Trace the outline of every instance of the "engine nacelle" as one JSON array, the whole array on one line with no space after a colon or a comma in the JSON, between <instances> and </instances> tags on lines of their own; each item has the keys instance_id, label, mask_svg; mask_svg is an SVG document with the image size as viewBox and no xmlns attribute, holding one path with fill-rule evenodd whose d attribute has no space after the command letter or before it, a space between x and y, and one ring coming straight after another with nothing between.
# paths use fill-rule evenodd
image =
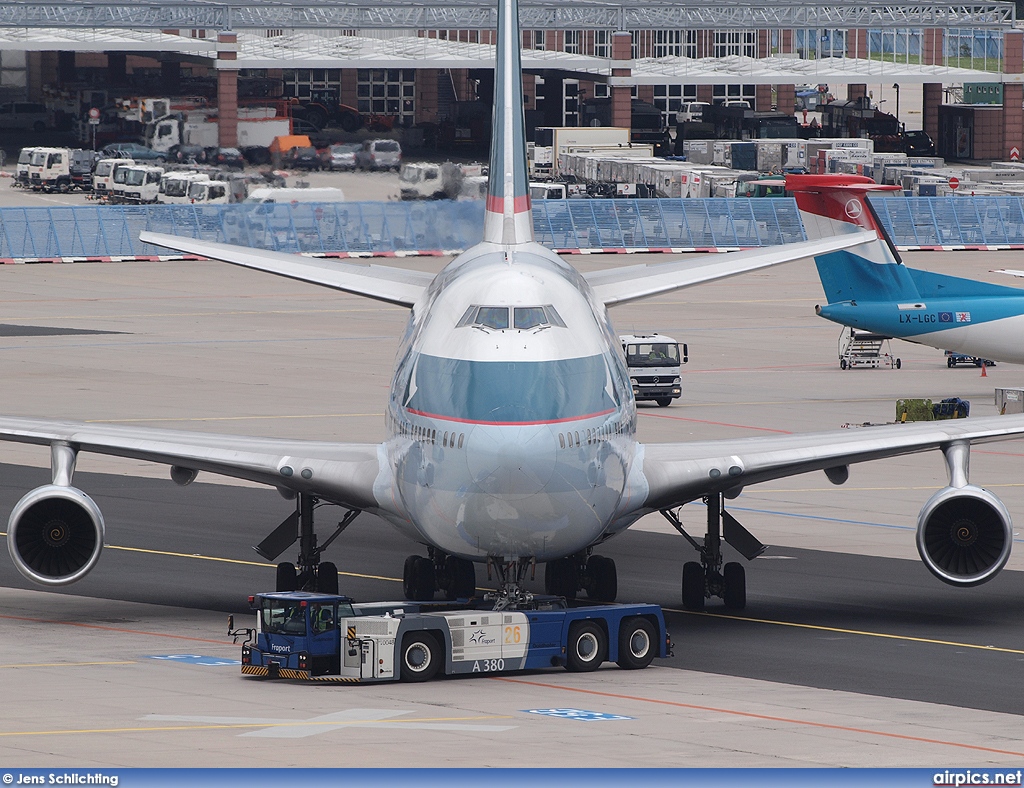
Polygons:
<instances>
[{"instance_id":1,"label":"engine nacelle","mask_svg":"<svg viewBox=\"0 0 1024 788\"><path fill-rule=\"evenodd\" d=\"M994 577L1005 565L1009 557L1012 544L1012 525L1010 515L1000 500L991 492L972 485L960 488L946 487L930 498L919 514L916 540L919 553L927 568L942 581L952 585L966 587L982 584Z\"/></svg>"},{"instance_id":2,"label":"engine nacelle","mask_svg":"<svg viewBox=\"0 0 1024 788\"><path fill-rule=\"evenodd\" d=\"M8 530L8 546L12 559L20 572L34 582L49 586L59 586L72 583L84 577L96 564L102 550L104 538L104 522L100 510L89 496L72 486L45 485L31 491L18 502L10 516Z\"/></svg>"}]
</instances>

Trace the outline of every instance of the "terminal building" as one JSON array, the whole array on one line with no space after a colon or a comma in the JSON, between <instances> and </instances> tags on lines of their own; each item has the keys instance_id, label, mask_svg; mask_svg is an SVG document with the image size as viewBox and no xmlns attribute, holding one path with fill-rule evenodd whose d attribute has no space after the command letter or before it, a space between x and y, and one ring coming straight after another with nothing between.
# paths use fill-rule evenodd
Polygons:
<instances>
[{"instance_id":1,"label":"terminal building","mask_svg":"<svg viewBox=\"0 0 1024 788\"><path fill-rule=\"evenodd\" d=\"M697 0L662 3L612 2L598 5L577 0L520 1L525 99L529 127L587 125L586 102L608 102L611 125L629 126L632 98L658 106L670 126L682 102L745 100L755 109L795 113L798 88L817 85L839 98L881 101L911 129L922 128L936 141L940 157L963 159L1014 159L1024 148L1024 33L1017 29L1013 2L959 4L915 1L902 5L870 0L861 3L739 2L718 6ZM386 116L399 127L449 129L448 141L474 140L490 110L496 7L471 0L426 5L292 2L287 5L189 2L0 2L0 91L7 100L44 100L79 120L91 107L125 96L199 96L218 108L220 145L236 146L239 108L328 92L366 116Z\"/></svg>"}]
</instances>

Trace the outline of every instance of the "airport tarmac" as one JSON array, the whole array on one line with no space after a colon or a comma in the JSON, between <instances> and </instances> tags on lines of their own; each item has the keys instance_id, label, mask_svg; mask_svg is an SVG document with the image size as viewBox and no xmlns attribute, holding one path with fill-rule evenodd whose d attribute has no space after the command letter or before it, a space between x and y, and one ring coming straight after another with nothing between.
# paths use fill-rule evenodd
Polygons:
<instances>
[{"instance_id":1,"label":"airport tarmac","mask_svg":"<svg viewBox=\"0 0 1024 788\"><path fill-rule=\"evenodd\" d=\"M669 615L677 657L638 674L610 667L590 676L554 671L497 678L332 688L244 680L235 667L161 658L187 654L229 662L239 651L223 636L225 616L274 575L249 549L289 513L289 504L272 492L225 484L205 474L189 489L171 485L164 467L82 454L77 479L108 515L107 549L93 575L61 594L28 589L6 558L0 563L0 665L7 712L0 724L0 763L23 766L445 766L782 766L890 766L1019 765L1024 758L1019 671L1024 652L1020 603L1024 553L1011 558L1010 569L980 589L950 589L931 577L915 557L916 512L946 478L942 457L932 453L855 466L848 484L835 488L819 473L747 489L729 510L773 550L748 568L749 606L743 617ZM217 263L178 263L0 266L0 408L4 413L282 437L377 441L405 310ZM739 437L893 421L896 398L960 396L971 401L973 415L994 415L993 388L1024 385L1021 367L947 369L940 351L894 342L903 369L839 370L836 342L842 329L813 315L822 291L809 261L615 308L611 316L621 332L657 329L689 344L683 398L667 409L641 407L640 439L649 442ZM679 569L693 554L664 521L652 515L605 549L619 561L620 599L678 606ZM414 547L381 522L361 517L358 550L339 539L325 557L338 562L354 595L397 594L402 557ZM1020 441L984 445L972 452L972 481L998 493L1014 516L1024 516ZM48 475L45 448L0 444L0 462L37 470L0 468L3 509ZM991 268L1016 267L1008 253L905 254L910 265L1005 283ZM639 256L573 256L583 271L668 258ZM567 708L629 718L588 720L533 712ZM698 531L704 512L697 503L683 508L683 521ZM443 259L405 259L393 264L438 271Z\"/></svg>"}]
</instances>

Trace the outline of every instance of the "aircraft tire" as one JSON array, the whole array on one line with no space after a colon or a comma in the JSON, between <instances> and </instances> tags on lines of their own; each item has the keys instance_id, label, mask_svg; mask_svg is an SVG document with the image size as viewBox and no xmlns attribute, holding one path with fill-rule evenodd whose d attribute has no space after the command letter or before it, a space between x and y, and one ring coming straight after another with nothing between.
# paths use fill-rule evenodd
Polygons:
<instances>
[{"instance_id":1,"label":"aircraft tire","mask_svg":"<svg viewBox=\"0 0 1024 788\"><path fill-rule=\"evenodd\" d=\"M403 593L405 598L411 600L415 600L416 586L416 579L415 568L417 563L421 557L416 555L410 555L405 560L403 571Z\"/></svg>"},{"instance_id":2,"label":"aircraft tire","mask_svg":"<svg viewBox=\"0 0 1024 788\"><path fill-rule=\"evenodd\" d=\"M597 670L607 657L607 638L603 629L592 621L578 621L570 626L566 657L566 669L572 672L588 672Z\"/></svg>"},{"instance_id":3,"label":"aircraft tire","mask_svg":"<svg viewBox=\"0 0 1024 788\"><path fill-rule=\"evenodd\" d=\"M416 601L429 601L433 599L436 587L434 565L430 559L423 557L418 557L415 564L414 575L415 595L411 598Z\"/></svg>"},{"instance_id":4,"label":"aircraft tire","mask_svg":"<svg viewBox=\"0 0 1024 788\"><path fill-rule=\"evenodd\" d=\"M618 640L618 650L619 658L616 663L623 669L643 669L650 665L658 651L656 628L649 620L641 617L632 617L623 620L620 626Z\"/></svg>"},{"instance_id":5,"label":"aircraft tire","mask_svg":"<svg viewBox=\"0 0 1024 788\"><path fill-rule=\"evenodd\" d=\"M723 598L726 607L733 610L741 610L745 608L746 600L745 571L743 566L736 562L725 563L723 574L724 583Z\"/></svg>"},{"instance_id":6,"label":"aircraft tire","mask_svg":"<svg viewBox=\"0 0 1024 788\"><path fill-rule=\"evenodd\" d=\"M449 581L445 588L446 598L450 601L462 598L472 598L476 592L476 583L475 566L472 561L452 556L448 556L445 561Z\"/></svg>"},{"instance_id":7,"label":"aircraft tire","mask_svg":"<svg viewBox=\"0 0 1024 788\"><path fill-rule=\"evenodd\" d=\"M412 632L403 639L401 651L400 666L400 680L407 682L423 682L432 679L441 667L442 655L436 639L428 632Z\"/></svg>"},{"instance_id":8,"label":"aircraft tire","mask_svg":"<svg viewBox=\"0 0 1024 788\"><path fill-rule=\"evenodd\" d=\"M588 596L596 601L607 603L614 602L617 595L617 574L614 560L606 557L594 555L588 561L587 567L592 579L590 588L588 590Z\"/></svg>"},{"instance_id":9,"label":"aircraft tire","mask_svg":"<svg viewBox=\"0 0 1024 788\"><path fill-rule=\"evenodd\" d=\"M545 587L546 593L564 597L568 602L575 599L578 586L574 562L569 558L563 558L547 562L545 566Z\"/></svg>"},{"instance_id":10,"label":"aircraft tire","mask_svg":"<svg viewBox=\"0 0 1024 788\"><path fill-rule=\"evenodd\" d=\"M287 562L282 562L277 564L276 571L276 590L279 592L286 592L298 590L298 586L296 570L294 564Z\"/></svg>"},{"instance_id":11,"label":"aircraft tire","mask_svg":"<svg viewBox=\"0 0 1024 788\"><path fill-rule=\"evenodd\" d=\"M316 584L317 592L325 594L338 595L339 589L338 570L336 564L329 562L321 562L317 568L316 575Z\"/></svg>"},{"instance_id":12,"label":"aircraft tire","mask_svg":"<svg viewBox=\"0 0 1024 788\"><path fill-rule=\"evenodd\" d=\"M682 578L682 602L685 609L691 611L703 611L705 604L705 579L703 566L696 562L686 562L683 567Z\"/></svg>"}]
</instances>

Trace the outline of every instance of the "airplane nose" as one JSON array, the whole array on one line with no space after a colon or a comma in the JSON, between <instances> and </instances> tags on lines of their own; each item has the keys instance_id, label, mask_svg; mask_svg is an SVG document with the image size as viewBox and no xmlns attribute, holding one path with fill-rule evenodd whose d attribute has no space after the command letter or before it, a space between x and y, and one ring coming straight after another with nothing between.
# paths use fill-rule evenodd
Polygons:
<instances>
[{"instance_id":1,"label":"airplane nose","mask_svg":"<svg viewBox=\"0 0 1024 788\"><path fill-rule=\"evenodd\" d=\"M488 426L476 426L467 438L467 462L474 481L480 491L511 500L535 495L546 487L554 471L556 440L550 429L545 426Z\"/></svg>"}]
</instances>

